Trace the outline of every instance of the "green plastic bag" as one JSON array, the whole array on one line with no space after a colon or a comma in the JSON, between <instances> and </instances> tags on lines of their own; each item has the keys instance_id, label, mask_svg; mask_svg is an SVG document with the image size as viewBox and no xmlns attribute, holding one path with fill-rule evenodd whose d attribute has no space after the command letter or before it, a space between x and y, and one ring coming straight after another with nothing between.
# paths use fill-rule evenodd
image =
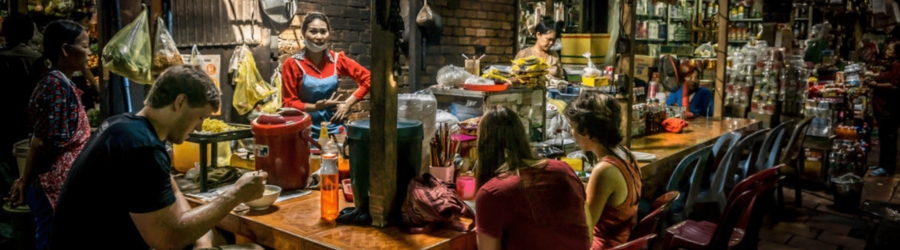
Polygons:
<instances>
[{"instance_id":1,"label":"green plastic bag","mask_svg":"<svg viewBox=\"0 0 900 250\"><path fill-rule=\"evenodd\" d=\"M151 51L151 38L149 30L149 23L146 11L142 11L140 15L131 23L126 26L112 37L104 48L101 56L103 67L114 73L125 77L134 82L145 84L153 84L153 79L151 73L152 52Z\"/></svg>"}]
</instances>

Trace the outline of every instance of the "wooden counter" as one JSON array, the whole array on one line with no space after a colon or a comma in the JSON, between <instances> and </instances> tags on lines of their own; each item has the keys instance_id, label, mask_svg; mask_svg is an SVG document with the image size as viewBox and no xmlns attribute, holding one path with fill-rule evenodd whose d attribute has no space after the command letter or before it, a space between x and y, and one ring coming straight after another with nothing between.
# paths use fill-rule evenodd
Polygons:
<instances>
[{"instance_id":1,"label":"wooden counter","mask_svg":"<svg viewBox=\"0 0 900 250\"><path fill-rule=\"evenodd\" d=\"M732 118L725 118L718 120L699 118L689 121L690 125L681 133L661 133L635 138L632 141L630 149L634 151L653 154L657 156L653 162L639 162L643 178L643 184L642 195L645 200L651 201L663 193L664 187L679 162L690 153L715 143L721 135L733 131L740 131L744 136L761 128L761 122L756 120Z\"/></svg>"},{"instance_id":2,"label":"wooden counter","mask_svg":"<svg viewBox=\"0 0 900 250\"><path fill-rule=\"evenodd\" d=\"M466 233L449 230L441 230L428 234L407 234L400 231L397 227L381 228L329 224L320 219L320 194L317 190L311 194L277 203L264 211L232 212L221 221L218 227L253 242L271 248L280 249L476 249L476 241L475 232ZM353 207L352 203L344 202L342 194L340 208ZM197 205L196 200L191 200Z\"/></svg>"},{"instance_id":3,"label":"wooden counter","mask_svg":"<svg viewBox=\"0 0 900 250\"><path fill-rule=\"evenodd\" d=\"M474 232L465 233L448 230L437 231L430 234L404 234L397 227L382 228L327 224L319 218L319 191L314 191L309 195L277 203L265 211L232 212L221 221L218 227L257 244L276 249L476 249L476 238ZM700 118L692 121L685 132L679 134L663 133L636 138L632 142L632 150L657 155L656 160L651 162L640 162L644 182L643 199L651 201L661 194L665 184L677 164L687 155L705 146L712 145L722 134L732 131L740 131L745 135L760 128L761 122L744 119L726 119L717 121ZM344 202L341 195L340 209L354 205Z\"/></svg>"}]
</instances>

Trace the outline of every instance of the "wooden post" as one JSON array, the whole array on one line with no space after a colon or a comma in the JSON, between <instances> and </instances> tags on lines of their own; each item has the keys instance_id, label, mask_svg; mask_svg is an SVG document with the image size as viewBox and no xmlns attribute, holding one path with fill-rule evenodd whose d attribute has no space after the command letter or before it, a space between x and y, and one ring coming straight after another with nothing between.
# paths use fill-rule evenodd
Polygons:
<instances>
[{"instance_id":1,"label":"wooden post","mask_svg":"<svg viewBox=\"0 0 900 250\"><path fill-rule=\"evenodd\" d=\"M370 119L370 184L370 212L372 216L374 226L385 227L388 223L385 212L390 211L392 202L394 198L397 182L388 180L395 180L397 173L397 112L398 106L397 85L392 79L392 74L394 46L394 33L388 30L387 23L382 23L383 16L389 12L390 0L371 0L372 11L371 26L372 53L371 88L370 94L372 103ZM388 192L380 192L376 189L389 190ZM383 9L377 8L383 5Z\"/></svg>"},{"instance_id":2,"label":"wooden post","mask_svg":"<svg viewBox=\"0 0 900 250\"><path fill-rule=\"evenodd\" d=\"M716 78L713 96L714 102L714 112L713 116L714 120L721 120L723 116L725 108L723 104L725 92L725 86L727 59L727 33L729 0L718 0L719 9L717 15L718 31L717 43L718 45L716 51L717 55L716 64Z\"/></svg>"},{"instance_id":3,"label":"wooden post","mask_svg":"<svg viewBox=\"0 0 900 250\"><path fill-rule=\"evenodd\" d=\"M635 55L636 29L636 9L634 5L635 1L626 1L621 4L624 4L623 18L625 25L625 35L629 40L629 49L627 52L627 79L625 79L626 85L624 88L623 94L627 100L627 105L624 107L626 116L626 126L624 146L630 148L632 137L630 129L633 122L632 108L635 100L633 90L635 75L635 69L634 65Z\"/></svg>"},{"instance_id":4,"label":"wooden post","mask_svg":"<svg viewBox=\"0 0 900 250\"><path fill-rule=\"evenodd\" d=\"M421 0L411 0L409 3L408 17L409 17L406 27L408 31L408 40L409 49L408 60L408 68L409 72L407 81L409 92L413 93L423 87L420 83L422 70L423 60L422 54L424 50L422 35L415 20L415 18L424 4Z\"/></svg>"}]
</instances>

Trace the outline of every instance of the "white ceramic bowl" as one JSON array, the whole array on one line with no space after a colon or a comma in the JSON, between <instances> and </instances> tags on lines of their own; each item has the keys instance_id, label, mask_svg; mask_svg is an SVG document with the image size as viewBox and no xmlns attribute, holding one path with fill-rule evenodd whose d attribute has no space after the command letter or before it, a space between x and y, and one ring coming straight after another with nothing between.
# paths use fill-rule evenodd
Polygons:
<instances>
[{"instance_id":1,"label":"white ceramic bowl","mask_svg":"<svg viewBox=\"0 0 900 250\"><path fill-rule=\"evenodd\" d=\"M269 208L277 199L279 197L282 190L280 187L273 185L266 185L264 194L261 198L251 201L243 203L248 206L252 210L265 210Z\"/></svg>"}]
</instances>

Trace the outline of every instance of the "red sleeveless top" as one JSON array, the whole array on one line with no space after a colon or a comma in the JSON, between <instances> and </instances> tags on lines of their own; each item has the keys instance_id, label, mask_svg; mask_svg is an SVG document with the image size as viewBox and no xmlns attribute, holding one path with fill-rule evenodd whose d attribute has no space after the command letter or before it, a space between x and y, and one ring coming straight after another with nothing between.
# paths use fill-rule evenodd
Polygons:
<instances>
[{"instance_id":1,"label":"red sleeveless top","mask_svg":"<svg viewBox=\"0 0 900 250\"><path fill-rule=\"evenodd\" d=\"M599 220L593 230L593 237L592 249L594 250L611 248L626 243L633 228L638 222L637 218L638 206L642 184L642 176L634 157L628 149L623 149L631 160L629 164L627 164L617 157L605 157L603 161L615 166L624 176L628 190L628 194L624 202L619 205L613 205L609 203L605 206Z\"/></svg>"}]
</instances>

